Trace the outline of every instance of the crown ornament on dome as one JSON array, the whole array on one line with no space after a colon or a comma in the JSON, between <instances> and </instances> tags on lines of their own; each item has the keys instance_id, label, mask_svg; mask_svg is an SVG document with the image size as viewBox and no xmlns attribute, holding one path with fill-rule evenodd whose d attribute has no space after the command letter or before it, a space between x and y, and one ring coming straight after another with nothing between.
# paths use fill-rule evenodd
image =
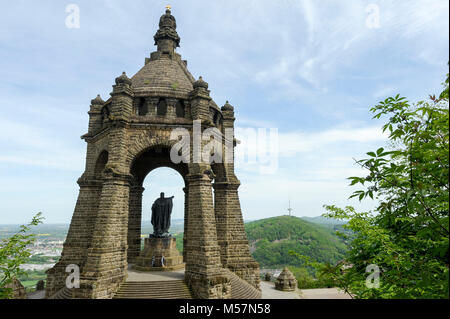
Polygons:
<instances>
[{"instance_id":1,"label":"crown ornament on dome","mask_svg":"<svg viewBox=\"0 0 450 319\"><path fill-rule=\"evenodd\" d=\"M104 101L103 101L99 93L94 100L93 98L91 101L91 105L102 105L106 102Z\"/></svg>"},{"instance_id":2,"label":"crown ornament on dome","mask_svg":"<svg viewBox=\"0 0 450 319\"><path fill-rule=\"evenodd\" d=\"M198 80L193 83L193 87L196 88L201 88L208 89L208 83L203 80L202 76L200 76Z\"/></svg>"},{"instance_id":3,"label":"crown ornament on dome","mask_svg":"<svg viewBox=\"0 0 450 319\"><path fill-rule=\"evenodd\" d=\"M126 84L131 85L132 83L131 79L127 77L126 73L124 71L121 76L117 77L115 80L116 85L122 84Z\"/></svg>"},{"instance_id":4,"label":"crown ornament on dome","mask_svg":"<svg viewBox=\"0 0 450 319\"><path fill-rule=\"evenodd\" d=\"M162 40L172 40L174 44L174 47L179 47L180 38L176 31L176 27L177 27L175 18L171 14L170 6L166 6L165 14L161 16L159 23L159 28L155 35L154 34L155 45L158 45L158 42Z\"/></svg>"},{"instance_id":5,"label":"crown ornament on dome","mask_svg":"<svg viewBox=\"0 0 450 319\"><path fill-rule=\"evenodd\" d=\"M229 101L226 101L225 105L223 106L222 106L221 110L224 111L234 111L234 107L230 104L229 105Z\"/></svg>"}]
</instances>

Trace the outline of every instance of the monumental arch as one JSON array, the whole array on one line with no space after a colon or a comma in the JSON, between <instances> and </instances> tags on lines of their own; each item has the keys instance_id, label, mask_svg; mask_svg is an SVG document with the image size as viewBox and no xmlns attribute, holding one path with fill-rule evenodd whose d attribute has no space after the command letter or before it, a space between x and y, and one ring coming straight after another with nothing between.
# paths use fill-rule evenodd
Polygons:
<instances>
[{"instance_id":1,"label":"monumental arch","mask_svg":"<svg viewBox=\"0 0 450 319\"><path fill-rule=\"evenodd\" d=\"M187 62L174 50L180 45L180 38L177 33L175 19L168 8L160 19L159 28L154 37L157 50L145 59L145 64L131 79L124 73L116 78L110 98L104 102L99 95L91 101L88 131L82 138L88 143L85 170L78 180L79 194L61 257L57 264L48 271L46 297L50 298L65 290L64 297L77 298L112 298L126 279L128 266L140 253L143 180L149 172L160 167L173 168L182 176L185 184L184 243L185 281L194 298L232 298L230 278L237 278L259 290L259 266L251 257L245 232L238 193L239 181L235 175L233 161L226 163L183 162L176 164L170 159L170 150L177 140L170 140L170 134L176 128L184 128L192 133L194 120L201 121L201 130L214 127L222 132L235 126L234 107L227 103L219 108L209 95L208 84L200 77L197 81L187 69ZM79 288L67 289L66 284L66 266L76 264L80 270ZM227 138L223 134L222 139L224 146Z\"/></svg>"}]
</instances>

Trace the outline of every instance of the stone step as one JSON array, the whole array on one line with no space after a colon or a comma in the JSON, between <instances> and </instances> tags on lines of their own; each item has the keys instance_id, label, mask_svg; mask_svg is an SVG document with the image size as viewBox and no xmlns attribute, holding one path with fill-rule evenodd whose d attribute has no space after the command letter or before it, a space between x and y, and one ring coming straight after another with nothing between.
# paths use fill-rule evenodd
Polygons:
<instances>
[{"instance_id":1,"label":"stone step","mask_svg":"<svg viewBox=\"0 0 450 319\"><path fill-rule=\"evenodd\" d=\"M114 299L192 299L189 289L183 280L172 280L168 281L136 281L123 283L114 297Z\"/></svg>"},{"instance_id":2,"label":"stone step","mask_svg":"<svg viewBox=\"0 0 450 319\"><path fill-rule=\"evenodd\" d=\"M234 299L260 299L261 297L261 292L257 289L242 279L232 272L228 270L226 271L230 279L231 287L231 298Z\"/></svg>"},{"instance_id":3,"label":"stone step","mask_svg":"<svg viewBox=\"0 0 450 319\"><path fill-rule=\"evenodd\" d=\"M184 294L164 295L144 294L124 294L122 295L117 295L113 298L115 299L134 298L139 298L158 299L190 299L190 295L188 294Z\"/></svg>"}]
</instances>

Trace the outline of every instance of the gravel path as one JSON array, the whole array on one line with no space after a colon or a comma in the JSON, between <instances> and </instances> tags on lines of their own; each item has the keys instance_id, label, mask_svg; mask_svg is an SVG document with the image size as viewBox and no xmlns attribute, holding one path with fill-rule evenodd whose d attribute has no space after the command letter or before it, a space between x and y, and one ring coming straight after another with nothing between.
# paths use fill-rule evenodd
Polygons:
<instances>
[{"instance_id":1,"label":"gravel path","mask_svg":"<svg viewBox=\"0 0 450 319\"><path fill-rule=\"evenodd\" d=\"M262 299L301 299L300 292L299 290L298 290L294 292L287 292L276 290L273 282L261 281L260 284L262 292Z\"/></svg>"},{"instance_id":2,"label":"gravel path","mask_svg":"<svg viewBox=\"0 0 450 319\"><path fill-rule=\"evenodd\" d=\"M294 292L287 292L276 290L273 282L261 281L262 299L351 299L350 296L341 291L336 288L308 289L297 290Z\"/></svg>"}]
</instances>

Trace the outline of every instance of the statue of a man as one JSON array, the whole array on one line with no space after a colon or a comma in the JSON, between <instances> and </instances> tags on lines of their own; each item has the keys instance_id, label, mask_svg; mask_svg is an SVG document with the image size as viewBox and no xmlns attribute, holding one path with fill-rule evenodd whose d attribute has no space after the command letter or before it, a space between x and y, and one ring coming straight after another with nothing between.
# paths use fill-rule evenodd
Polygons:
<instances>
[{"instance_id":1,"label":"statue of a man","mask_svg":"<svg viewBox=\"0 0 450 319\"><path fill-rule=\"evenodd\" d=\"M156 199L152 206L151 222L153 226L154 231L152 237L158 237L156 238L166 237L170 237L168 231L170 227L170 218L172 210L173 204L172 200L174 196L167 198L164 197L163 191L160 195L160 198Z\"/></svg>"}]
</instances>

